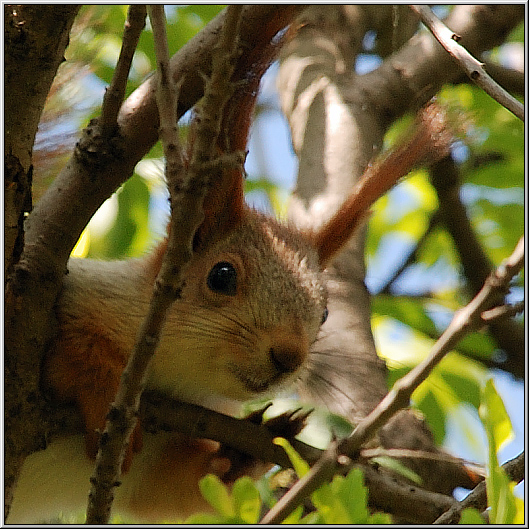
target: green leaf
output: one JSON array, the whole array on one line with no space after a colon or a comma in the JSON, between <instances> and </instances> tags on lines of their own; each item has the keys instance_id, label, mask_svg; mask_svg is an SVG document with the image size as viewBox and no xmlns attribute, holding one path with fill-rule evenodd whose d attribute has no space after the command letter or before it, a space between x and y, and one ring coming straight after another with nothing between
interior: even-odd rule
<instances>
[{"instance_id":1,"label":"green leaf","mask_svg":"<svg viewBox=\"0 0 529 529\"><path fill-rule=\"evenodd\" d=\"M182 523L186 525L217 525L225 522L224 518L217 515L212 514L208 513L198 513L190 516Z\"/></svg>"},{"instance_id":2,"label":"green leaf","mask_svg":"<svg viewBox=\"0 0 529 529\"><path fill-rule=\"evenodd\" d=\"M323 521L319 512L318 511L314 511L308 514L300 520L299 521L300 524L307 525L319 525L323 524ZM290 517L286 519L283 523L298 523L296 522L287 522L287 521ZM297 508L300 509L301 506Z\"/></svg>"},{"instance_id":3,"label":"green leaf","mask_svg":"<svg viewBox=\"0 0 529 529\"><path fill-rule=\"evenodd\" d=\"M244 522L250 524L254 524L258 521L261 508L261 499L258 491L252 479L247 476L243 476L235 481L232 490L232 497L235 508L236 515Z\"/></svg>"},{"instance_id":4,"label":"green leaf","mask_svg":"<svg viewBox=\"0 0 529 529\"><path fill-rule=\"evenodd\" d=\"M525 524L525 501L515 495L514 498L516 509L516 513L512 524ZM514 483L511 483L511 488L514 489ZM514 490L513 493L514 495Z\"/></svg>"},{"instance_id":5,"label":"green leaf","mask_svg":"<svg viewBox=\"0 0 529 529\"><path fill-rule=\"evenodd\" d=\"M299 505L292 513L283 520L282 524L287 524L310 523L314 523L310 521L306 522L302 519L303 511L304 510L303 505ZM311 513L307 516L309 516L313 514L318 514L316 513Z\"/></svg>"},{"instance_id":6,"label":"green leaf","mask_svg":"<svg viewBox=\"0 0 529 529\"><path fill-rule=\"evenodd\" d=\"M502 468L498 466L489 470L489 474L486 479L487 481L487 493L488 501L491 507L490 520L492 524L512 524L516 515L516 508L515 499L510 487L509 480Z\"/></svg>"},{"instance_id":7,"label":"green leaf","mask_svg":"<svg viewBox=\"0 0 529 529\"><path fill-rule=\"evenodd\" d=\"M202 494L208 502L218 513L227 518L233 518L235 515L235 507L227 488L216 475L209 474L200 480L199 487Z\"/></svg>"},{"instance_id":8,"label":"green leaf","mask_svg":"<svg viewBox=\"0 0 529 529\"><path fill-rule=\"evenodd\" d=\"M344 479L340 480L340 488L335 487L336 493L341 502L347 510L350 524L358 524L365 523L369 517L369 512L367 507L368 495L367 487L364 486L363 474L361 470L357 468L353 468Z\"/></svg>"},{"instance_id":9,"label":"green leaf","mask_svg":"<svg viewBox=\"0 0 529 529\"><path fill-rule=\"evenodd\" d=\"M459 524L471 525L486 524L483 518L478 510L474 508L467 508L462 511L459 522Z\"/></svg>"},{"instance_id":10,"label":"green leaf","mask_svg":"<svg viewBox=\"0 0 529 529\"><path fill-rule=\"evenodd\" d=\"M393 524L393 521L391 515L386 513L379 512L373 514L368 518L367 522L368 524L377 525L384 525L382 524L388 525Z\"/></svg>"},{"instance_id":11,"label":"green leaf","mask_svg":"<svg viewBox=\"0 0 529 529\"><path fill-rule=\"evenodd\" d=\"M504 471L499 465L497 457L497 449L513 437L512 426L501 398L497 392L491 379L485 383L482 394L482 403L479 408L479 413L485 427L489 448L488 466L489 470L486 480L488 502L490 506L490 523L495 524L511 524L516 516L516 506L515 499L510 486L509 480Z\"/></svg>"},{"instance_id":12,"label":"green leaf","mask_svg":"<svg viewBox=\"0 0 529 529\"><path fill-rule=\"evenodd\" d=\"M512 440L514 436L512 425L502 400L496 390L492 379L488 379L485 385L482 394L482 404L479 409L480 415L490 436L489 441L494 449L499 450L506 444Z\"/></svg>"},{"instance_id":13,"label":"green leaf","mask_svg":"<svg viewBox=\"0 0 529 529\"><path fill-rule=\"evenodd\" d=\"M95 233L90 232L90 246L88 256L93 258L116 259L142 254L149 239L148 219L149 197L150 197L148 187L144 180L137 175L133 175L116 193L117 205L117 214L110 228L103 235L98 237Z\"/></svg>"},{"instance_id":14,"label":"green leaf","mask_svg":"<svg viewBox=\"0 0 529 529\"><path fill-rule=\"evenodd\" d=\"M312 501L322 518L325 524L346 524L351 523L348 510L340 500L336 492L336 486L343 477L341 476L335 476L331 484L325 484L312 494L311 497Z\"/></svg>"},{"instance_id":15,"label":"green leaf","mask_svg":"<svg viewBox=\"0 0 529 529\"><path fill-rule=\"evenodd\" d=\"M310 467L295 450L289 442L284 438L280 437L276 437L273 442L283 448L287 454L291 462L296 473L300 478L309 472Z\"/></svg>"}]
</instances>

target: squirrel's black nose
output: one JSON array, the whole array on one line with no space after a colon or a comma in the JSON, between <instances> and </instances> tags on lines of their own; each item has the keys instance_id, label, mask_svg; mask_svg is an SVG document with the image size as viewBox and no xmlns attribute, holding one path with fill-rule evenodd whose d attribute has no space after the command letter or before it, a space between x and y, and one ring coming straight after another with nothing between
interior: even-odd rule
<instances>
[{"instance_id":1,"label":"squirrel's black nose","mask_svg":"<svg viewBox=\"0 0 529 529\"><path fill-rule=\"evenodd\" d=\"M269 350L269 356L271 361L278 372L283 373L291 373L297 370L302 364L306 357L306 352L301 343L294 343L293 341L290 343L282 343L274 344Z\"/></svg>"}]
</instances>

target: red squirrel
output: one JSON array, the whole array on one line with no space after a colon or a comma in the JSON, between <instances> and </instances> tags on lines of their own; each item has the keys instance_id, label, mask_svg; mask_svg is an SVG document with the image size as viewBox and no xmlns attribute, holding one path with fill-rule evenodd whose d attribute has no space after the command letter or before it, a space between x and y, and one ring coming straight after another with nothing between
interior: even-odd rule
<instances>
[{"instance_id":1,"label":"red squirrel","mask_svg":"<svg viewBox=\"0 0 529 529\"><path fill-rule=\"evenodd\" d=\"M303 232L245 206L242 171L224 170L219 183L210 186L204 205L205 218L195 236L193 257L187 272L181 298L171 306L160 342L149 370L147 387L179 399L235 415L242 402L274 392L294 381L326 316L326 292L321 273L363 220L371 204L414 166L432 148L426 134L420 132L410 143L368 169L362 190L351 195L337 213L316 232ZM142 258L110 262L71 258L57 307L59 333L45 360L43 378L56 397L76 401L85 422L85 434L54 440L45 450L28 456L18 484L8 523L40 522L61 512L81 512L86 505L89 482L100 434L141 321L145 316L165 248L165 241ZM210 471L221 475L229 469L216 456L216 445L209 441L188 439L177 433L141 434L141 425L136 428L125 460L122 484L117 488L114 506L117 512L144 521L175 520L207 507L198 490L198 480ZM259 79L273 57L275 46L252 50L245 64L245 85L236 92L225 113L220 149L225 152L244 150Z\"/></svg>"}]
</instances>

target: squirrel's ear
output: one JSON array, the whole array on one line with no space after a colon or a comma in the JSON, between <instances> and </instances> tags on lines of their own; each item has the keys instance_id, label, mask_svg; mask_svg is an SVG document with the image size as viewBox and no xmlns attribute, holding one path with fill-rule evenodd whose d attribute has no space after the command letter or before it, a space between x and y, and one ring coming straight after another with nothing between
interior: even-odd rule
<instances>
[{"instance_id":1,"label":"squirrel's ear","mask_svg":"<svg viewBox=\"0 0 529 529\"><path fill-rule=\"evenodd\" d=\"M418 113L412 134L367 168L362 177L354 186L350 195L333 217L316 232L312 234L312 241L318 253L321 268L325 268L333 258L345 245L369 214L369 209L373 203L413 169L422 164L431 164L449 155L453 137L448 118L443 108L435 102L431 102Z\"/></svg>"},{"instance_id":2,"label":"squirrel's ear","mask_svg":"<svg viewBox=\"0 0 529 529\"><path fill-rule=\"evenodd\" d=\"M203 203L204 219L196 233L193 242L194 250L198 251L208 245L211 241L220 239L226 236L242 222L244 214L244 201L243 176L240 170L231 168L222 170L221 178L211 181Z\"/></svg>"},{"instance_id":3,"label":"squirrel's ear","mask_svg":"<svg viewBox=\"0 0 529 529\"><path fill-rule=\"evenodd\" d=\"M224 108L220 134L217 140L217 145L221 154L244 153L246 149L249 130L261 78L277 54L278 50L286 36L283 30L293 18L295 11L294 7L279 16L274 16L261 28L257 39L251 47L241 43L241 49L245 49L238 61L232 80L235 90ZM242 169L227 168L222 170L222 177L210 179L209 188L204 201L205 219L195 235L194 250L204 248L209 242L225 236L233 229L242 222L245 210L244 201L244 178Z\"/></svg>"}]
</instances>

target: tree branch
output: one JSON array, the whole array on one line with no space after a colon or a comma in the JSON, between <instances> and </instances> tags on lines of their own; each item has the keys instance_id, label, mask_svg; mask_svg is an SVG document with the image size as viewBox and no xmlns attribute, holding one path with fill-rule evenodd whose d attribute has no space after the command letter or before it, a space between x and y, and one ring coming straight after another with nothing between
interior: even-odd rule
<instances>
[{"instance_id":1,"label":"tree branch","mask_svg":"<svg viewBox=\"0 0 529 529\"><path fill-rule=\"evenodd\" d=\"M27 228L28 245L25 250L28 259L33 260L33 253L49 252L51 274L62 274L71 251L87 223L105 199L130 177L135 166L158 140L159 121L155 97L155 89L158 79L156 74L145 81L122 105L118 116L119 134L112 142L100 142L100 130L93 122L83 135L73 156L45 193L28 219ZM171 74L175 80L184 79L179 95L178 114L179 118L203 96L203 79L200 73L209 75L211 71L211 49L217 38L225 16L222 12L182 48L170 61ZM244 7L241 23L241 46L251 49L266 30L273 34L286 26L299 7L293 6L250 5Z\"/></svg>"},{"instance_id":2,"label":"tree branch","mask_svg":"<svg viewBox=\"0 0 529 529\"><path fill-rule=\"evenodd\" d=\"M39 403L39 368L45 345L51 339L56 328L53 310L70 254L82 231L99 206L131 175L136 164L158 139L158 115L154 96L157 77L153 76L122 105L118 118L121 136L99 144L90 137L101 138L95 123L91 124L81 139L72 157L39 201L23 225L26 230L24 248L19 261L9 278L6 290L6 422L9 426L9 438L18 442L6 441L6 506L8 506L18 471L27 453L35 450L42 444L44 417L35 403ZM19 6L13 10L23 23L13 31L28 36L27 29L37 27L51 35L58 32L51 45L45 40L35 38L35 43L46 43L47 49L35 52L35 46L27 44L24 49L31 51L39 62L22 59L16 49L6 53L6 60L14 59L13 68L9 69L6 62L6 146L18 155L18 137L29 143L21 145L22 167L25 172L30 166L29 156L40 113L56 69L63 57L69 30L79 6ZM181 93L178 115L182 114L203 96L203 81L198 72L210 72L211 46L216 40L226 14L221 14L173 57L171 71L175 79L186 77ZM241 42L249 48L267 31L273 35L286 26L299 6L249 5L244 8L241 24ZM25 71L38 84L37 89L28 89L28 85L18 86L19 82L25 83ZM56 60L42 60L50 51ZM25 206L23 199L18 207L21 215ZM35 117L33 124L27 122L30 116ZM10 238L16 247L16 235ZM48 85L44 81L51 72ZM44 70L45 75L34 75Z\"/></svg>"},{"instance_id":3,"label":"tree branch","mask_svg":"<svg viewBox=\"0 0 529 529\"><path fill-rule=\"evenodd\" d=\"M348 90L350 101L363 101L365 108L375 109L383 119L380 124L385 127L413 107L420 107L436 93L443 83L448 83L458 79L461 71L454 66L452 58L431 34L425 32L412 37L408 44L392 55L377 69L356 79L353 86ZM476 55L490 49L504 41L505 35L523 20L524 12L523 6L502 4L503 5L455 5L444 23L461 37L459 43Z\"/></svg>"},{"instance_id":4,"label":"tree branch","mask_svg":"<svg viewBox=\"0 0 529 529\"><path fill-rule=\"evenodd\" d=\"M32 176L31 155L36 132L46 97L64 54L68 42L69 32L80 5L40 5L4 5L4 139L5 238L4 242L5 300L4 325L5 337L4 364L4 393L5 463L4 488L5 516L9 513L10 506L19 471L26 456L43 444L44 430L39 382L39 368L44 346L53 328L53 306L56 290L43 289L42 284L46 279L46 256L29 263L23 257L25 214L31 210L32 197L31 182ZM43 304L47 310L38 311Z\"/></svg>"},{"instance_id":5,"label":"tree branch","mask_svg":"<svg viewBox=\"0 0 529 529\"><path fill-rule=\"evenodd\" d=\"M470 79L494 99L524 122L524 106L493 80L485 70L482 63L476 59L462 46L458 43L460 36L455 34L444 24L438 18L428 6L424 5L412 5L411 7L420 17L422 21L446 50L455 60L467 74Z\"/></svg>"},{"instance_id":6,"label":"tree branch","mask_svg":"<svg viewBox=\"0 0 529 529\"><path fill-rule=\"evenodd\" d=\"M283 449L273 442L276 433L268 427L267 423L261 424L219 413L201 406L174 400L153 391L145 391L141 396L140 420L144 429L150 433L165 432L179 432L190 438L200 438L211 439L260 461L277 464L284 468L291 468L292 464ZM390 513L397 517L419 523L430 523L456 503L451 497L425 490L417 486L404 483L387 472L380 465L374 466L368 461L369 457L383 453L395 457L406 455L413 458L417 455L427 458L436 457L435 454L427 453L422 454L412 450L361 450L361 460L355 465L363 470L365 484L369 490L369 505L374 509ZM50 434L50 441L58 436L83 432L83 424L79 412L74 406L62 404L59 406L55 404L46 411L54 427ZM294 438L289 440L294 448L308 464L313 464L320 458L323 451L306 444Z\"/></svg>"},{"instance_id":7,"label":"tree branch","mask_svg":"<svg viewBox=\"0 0 529 529\"><path fill-rule=\"evenodd\" d=\"M462 512L466 508L473 507L480 511L486 510L487 504L487 497L486 482L483 481L470 493L461 501L453 505L449 510L445 512L432 523L441 525L458 523ZM525 453L523 452L515 458L505 463L502 467L511 481L518 483L525 478Z\"/></svg>"},{"instance_id":8,"label":"tree branch","mask_svg":"<svg viewBox=\"0 0 529 529\"><path fill-rule=\"evenodd\" d=\"M385 131L393 120L429 99L440 87L459 74L445 50L425 31L385 60L377 70L360 76L349 70L360 47L354 38L370 29L371 18L358 6L330 9L311 6L302 16L293 40L284 48L279 81L283 109L291 125L293 145L299 160L297 187L290 206L289 216L301 228L316 229L341 206L345 189L350 189L381 145ZM377 357L371 333L369 296L364 283L363 229L357 234L326 271L329 316L312 350L300 393L305 398L319 402L356 423L370 412L386 393L385 364ZM472 50L483 50L503 41L505 34L523 18L523 9L503 6L492 9L487 6L455 6L449 18L464 37L464 42ZM384 431L398 432L399 435L386 435L387 447L407 447L412 441L413 431L433 450L437 450L433 440L424 434L424 423L410 412L401 414L384 427ZM444 490L464 479L464 469L457 473L418 467L416 470L432 490Z\"/></svg>"},{"instance_id":9,"label":"tree branch","mask_svg":"<svg viewBox=\"0 0 529 529\"><path fill-rule=\"evenodd\" d=\"M128 16L125 25L120 53L110 86L106 89L101 110L101 115L99 121L103 138L110 139L116 131L118 125L117 120L119 111L124 98L128 77L132 63L133 57L141 34L145 26L146 9L145 5L137 4L129 6Z\"/></svg>"},{"instance_id":10,"label":"tree branch","mask_svg":"<svg viewBox=\"0 0 529 529\"><path fill-rule=\"evenodd\" d=\"M435 189L439 200L439 213L443 223L452 238L460 258L463 269L463 274L467 281L469 294L473 297L480 289L488 275L492 272L493 268L492 264L482 249L460 197L460 176L456 164L449 156L432 165L430 169L431 182ZM490 333L500 348L507 352L507 360L499 364L491 358L490 365L510 372L518 378L523 378L525 371L525 334L522 326L512 320L490 322ZM481 362L488 363L485 359L479 358Z\"/></svg>"},{"instance_id":11,"label":"tree branch","mask_svg":"<svg viewBox=\"0 0 529 529\"><path fill-rule=\"evenodd\" d=\"M489 324L504 320L512 317L523 312L525 309L525 301L521 301L512 305L505 305L491 309L486 311L482 314L482 319L485 324Z\"/></svg>"},{"instance_id":12,"label":"tree branch","mask_svg":"<svg viewBox=\"0 0 529 529\"><path fill-rule=\"evenodd\" d=\"M524 240L522 236L510 257L494 273L490 275L482 289L472 301L455 315L447 329L439 339L426 359L397 381L394 386L373 412L357 425L350 436L341 441L334 441L306 476L299 480L293 487L271 510L260 523L279 523L294 510L297 505L326 482L330 480L335 473L351 466L351 462L344 463L339 456L344 455L354 460L362 444L374 436L377 430L398 410L407 406L412 393L427 377L431 371L454 346L464 336L481 325L481 313L497 304L503 297L512 278L520 271L524 264Z\"/></svg>"},{"instance_id":13,"label":"tree branch","mask_svg":"<svg viewBox=\"0 0 529 529\"><path fill-rule=\"evenodd\" d=\"M203 218L202 207L208 181L204 165L212 162L216 155L215 145L220 129L223 109L232 92L231 78L233 73L234 60L238 49L238 28L242 6L229 6L223 27L213 55L212 75L206 84L201 119L198 124L189 170L184 173L183 153L180 146L176 121L176 97L170 74L164 8L160 3L148 7L152 27L157 59L159 84L157 94L161 131L166 161L166 176L171 199L171 225L166 252L163 258L161 269L156 280L149 310L141 327L133 350L123 374L101 441L94 474L87 513L87 523L92 524L108 523L113 497L113 490L119 481L121 464L132 432L135 428L140 399L145 383L145 374L158 344L168 308L180 297L184 272L192 256L192 239Z\"/></svg>"}]
</instances>

